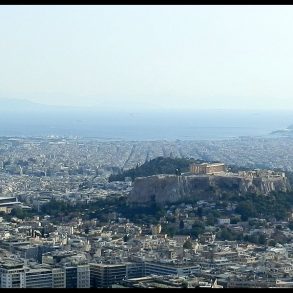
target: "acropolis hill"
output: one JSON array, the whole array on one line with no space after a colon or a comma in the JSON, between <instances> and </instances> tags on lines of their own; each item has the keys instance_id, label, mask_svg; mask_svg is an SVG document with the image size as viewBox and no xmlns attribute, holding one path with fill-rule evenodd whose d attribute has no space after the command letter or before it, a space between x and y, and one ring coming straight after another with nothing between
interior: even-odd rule
<instances>
[{"instance_id":1,"label":"acropolis hill","mask_svg":"<svg viewBox=\"0 0 293 293\"><path fill-rule=\"evenodd\" d=\"M222 163L212 164L205 163L201 164L191 164L189 172L179 175L171 175L163 174L144 177L139 177L135 179L133 188L129 195L128 199L129 203L145 204L147 205L155 202L156 204L173 203L178 201L194 199L202 199L211 200L219 198L226 193L232 193L240 195L249 192L259 194L267 195L272 191L290 191L290 185L288 180L283 172L276 172L269 170L263 170L241 171L237 173L233 173L226 171L226 167Z\"/></svg>"}]
</instances>

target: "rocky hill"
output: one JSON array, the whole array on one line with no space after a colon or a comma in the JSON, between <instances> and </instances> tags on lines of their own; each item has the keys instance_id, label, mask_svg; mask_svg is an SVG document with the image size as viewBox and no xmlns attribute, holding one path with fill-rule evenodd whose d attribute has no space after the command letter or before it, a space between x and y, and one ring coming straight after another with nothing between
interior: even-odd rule
<instances>
[{"instance_id":1,"label":"rocky hill","mask_svg":"<svg viewBox=\"0 0 293 293\"><path fill-rule=\"evenodd\" d=\"M117 174L113 174L109 177L109 181L124 181L126 177L130 177L133 180L138 177L142 177L154 175L159 174L176 174L176 169L179 173L183 172L187 172L191 163L203 163L203 160L196 160L192 158L181 158L161 157L161 156L146 162L140 166L135 166L137 167L132 169L126 170L121 173Z\"/></svg>"},{"instance_id":2,"label":"rocky hill","mask_svg":"<svg viewBox=\"0 0 293 293\"><path fill-rule=\"evenodd\" d=\"M153 203L160 204L169 203L173 203L184 200L198 200L203 199L210 200L220 198L224 193L244 194L248 192L267 195L272 191L286 191L290 190L290 185L287 178L282 176L268 177L260 177L232 175L185 175L179 176L178 175L157 175L145 177L140 177L135 179L133 188L129 195L128 199L129 203L145 204L146 205Z\"/></svg>"}]
</instances>

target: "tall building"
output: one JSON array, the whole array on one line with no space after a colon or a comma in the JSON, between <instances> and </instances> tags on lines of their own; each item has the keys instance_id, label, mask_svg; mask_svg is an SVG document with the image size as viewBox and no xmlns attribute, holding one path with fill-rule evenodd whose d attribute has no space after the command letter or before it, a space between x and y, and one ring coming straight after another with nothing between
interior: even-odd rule
<instances>
[{"instance_id":1,"label":"tall building","mask_svg":"<svg viewBox=\"0 0 293 293\"><path fill-rule=\"evenodd\" d=\"M68 267L64 268L65 272L66 288L77 288L77 267Z\"/></svg>"},{"instance_id":2,"label":"tall building","mask_svg":"<svg viewBox=\"0 0 293 293\"><path fill-rule=\"evenodd\" d=\"M29 269L29 271L25 272L25 288L51 288L53 287L52 278L52 269L39 268L37 269Z\"/></svg>"},{"instance_id":3,"label":"tall building","mask_svg":"<svg viewBox=\"0 0 293 293\"><path fill-rule=\"evenodd\" d=\"M135 278L139 278L145 276L144 264L141 260L141 262L133 262L127 263L126 270L126 279Z\"/></svg>"},{"instance_id":4,"label":"tall building","mask_svg":"<svg viewBox=\"0 0 293 293\"><path fill-rule=\"evenodd\" d=\"M21 263L10 261L12 262L5 262L1 264L0 265L0 288L25 288L25 269L23 263Z\"/></svg>"},{"instance_id":5,"label":"tall building","mask_svg":"<svg viewBox=\"0 0 293 293\"><path fill-rule=\"evenodd\" d=\"M75 266L67 267L64 268L65 272L66 288L90 288L90 266L88 265L79 265Z\"/></svg>"},{"instance_id":6,"label":"tall building","mask_svg":"<svg viewBox=\"0 0 293 293\"><path fill-rule=\"evenodd\" d=\"M184 276L189 274L198 273L199 269L199 265L198 264L190 265L177 265L175 266L171 264L165 264L153 262L149 262L147 261L144 263L145 267L145 276L148 276L153 274L160 275L175 275Z\"/></svg>"},{"instance_id":7,"label":"tall building","mask_svg":"<svg viewBox=\"0 0 293 293\"><path fill-rule=\"evenodd\" d=\"M144 276L144 267L143 262L124 262L126 263L114 264L108 264L92 263L90 264L91 284L91 288L108 288L115 284L116 284L124 279L141 277Z\"/></svg>"},{"instance_id":8,"label":"tall building","mask_svg":"<svg viewBox=\"0 0 293 293\"><path fill-rule=\"evenodd\" d=\"M105 264L92 263L90 264L91 280L91 287L94 288L107 288L111 287L111 285L116 283L122 280L126 277L126 265L125 263L121 264Z\"/></svg>"},{"instance_id":9,"label":"tall building","mask_svg":"<svg viewBox=\"0 0 293 293\"><path fill-rule=\"evenodd\" d=\"M66 288L65 270L61 268L53 268L52 271L52 287L55 288Z\"/></svg>"},{"instance_id":10,"label":"tall building","mask_svg":"<svg viewBox=\"0 0 293 293\"><path fill-rule=\"evenodd\" d=\"M90 288L90 267L87 263L87 265L78 265L77 268L77 288Z\"/></svg>"},{"instance_id":11,"label":"tall building","mask_svg":"<svg viewBox=\"0 0 293 293\"><path fill-rule=\"evenodd\" d=\"M57 267L53 268L49 266L44 268L41 264L33 267L34 268L26 266L22 263L11 260L5 260L0 263L0 288L90 288L90 265L77 265L69 267Z\"/></svg>"}]
</instances>

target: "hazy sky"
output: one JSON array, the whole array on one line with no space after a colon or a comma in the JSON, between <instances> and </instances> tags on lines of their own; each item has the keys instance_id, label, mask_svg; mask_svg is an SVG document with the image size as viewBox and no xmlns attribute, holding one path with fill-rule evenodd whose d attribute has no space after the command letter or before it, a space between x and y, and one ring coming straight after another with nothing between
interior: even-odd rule
<instances>
[{"instance_id":1,"label":"hazy sky","mask_svg":"<svg viewBox=\"0 0 293 293\"><path fill-rule=\"evenodd\" d=\"M293 6L282 6L0 6L0 98L22 98L41 103L61 105L110 106L114 105L121 108L156 108L160 109L179 108L293 108Z\"/></svg>"}]
</instances>

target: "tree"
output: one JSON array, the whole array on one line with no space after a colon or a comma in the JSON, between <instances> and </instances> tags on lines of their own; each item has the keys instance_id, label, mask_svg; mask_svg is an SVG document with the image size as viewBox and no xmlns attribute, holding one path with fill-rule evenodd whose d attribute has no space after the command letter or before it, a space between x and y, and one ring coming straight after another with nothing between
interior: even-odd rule
<instances>
[{"instance_id":1,"label":"tree","mask_svg":"<svg viewBox=\"0 0 293 293\"><path fill-rule=\"evenodd\" d=\"M258 239L258 243L262 245L265 245L266 243L266 238L264 234L260 234Z\"/></svg>"},{"instance_id":2,"label":"tree","mask_svg":"<svg viewBox=\"0 0 293 293\"><path fill-rule=\"evenodd\" d=\"M173 237L175 235L176 231L177 230L173 227L166 227L164 231L168 236Z\"/></svg>"},{"instance_id":3,"label":"tree","mask_svg":"<svg viewBox=\"0 0 293 293\"><path fill-rule=\"evenodd\" d=\"M125 234L123 238L123 241L126 242L127 242L130 238L129 234Z\"/></svg>"},{"instance_id":4,"label":"tree","mask_svg":"<svg viewBox=\"0 0 293 293\"><path fill-rule=\"evenodd\" d=\"M290 221L288 225L289 229L292 230L293 230L293 221Z\"/></svg>"},{"instance_id":5,"label":"tree","mask_svg":"<svg viewBox=\"0 0 293 293\"><path fill-rule=\"evenodd\" d=\"M188 288L188 283L185 279L182 283L182 288Z\"/></svg>"},{"instance_id":6,"label":"tree","mask_svg":"<svg viewBox=\"0 0 293 293\"><path fill-rule=\"evenodd\" d=\"M183 244L183 248L188 249L192 249L193 247L192 246L192 242L189 240L188 240Z\"/></svg>"},{"instance_id":7,"label":"tree","mask_svg":"<svg viewBox=\"0 0 293 293\"><path fill-rule=\"evenodd\" d=\"M207 225L214 226L216 221L215 216L214 218L213 214L209 214L207 217Z\"/></svg>"},{"instance_id":8,"label":"tree","mask_svg":"<svg viewBox=\"0 0 293 293\"><path fill-rule=\"evenodd\" d=\"M21 208L20 207L16 207L14 208L13 208L10 214L12 216L14 216L20 219L23 219L28 216L27 212Z\"/></svg>"},{"instance_id":9,"label":"tree","mask_svg":"<svg viewBox=\"0 0 293 293\"><path fill-rule=\"evenodd\" d=\"M220 238L218 239L225 240L233 240L233 236L230 230L229 230L225 228L224 228L216 235Z\"/></svg>"},{"instance_id":10,"label":"tree","mask_svg":"<svg viewBox=\"0 0 293 293\"><path fill-rule=\"evenodd\" d=\"M268 245L271 246L276 246L277 242L273 239L271 239L268 241Z\"/></svg>"},{"instance_id":11,"label":"tree","mask_svg":"<svg viewBox=\"0 0 293 293\"><path fill-rule=\"evenodd\" d=\"M237 224L239 222L240 218L236 217L232 217L230 223L233 224Z\"/></svg>"},{"instance_id":12,"label":"tree","mask_svg":"<svg viewBox=\"0 0 293 293\"><path fill-rule=\"evenodd\" d=\"M194 221L196 222L192 225L191 234L196 238L205 231L205 229L204 224L200 221Z\"/></svg>"},{"instance_id":13,"label":"tree","mask_svg":"<svg viewBox=\"0 0 293 293\"><path fill-rule=\"evenodd\" d=\"M179 227L180 230L183 230L184 228L184 221L182 220L180 220Z\"/></svg>"},{"instance_id":14,"label":"tree","mask_svg":"<svg viewBox=\"0 0 293 293\"><path fill-rule=\"evenodd\" d=\"M202 207L198 207L197 212L198 217L200 217L200 219L203 215L203 208Z\"/></svg>"},{"instance_id":15,"label":"tree","mask_svg":"<svg viewBox=\"0 0 293 293\"><path fill-rule=\"evenodd\" d=\"M246 201L239 203L239 204L235 210L235 211L241 215L242 219L242 220L246 221L249 217L255 217L257 214L255 208L252 203L251 201L247 200Z\"/></svg>"}]
</instances>

